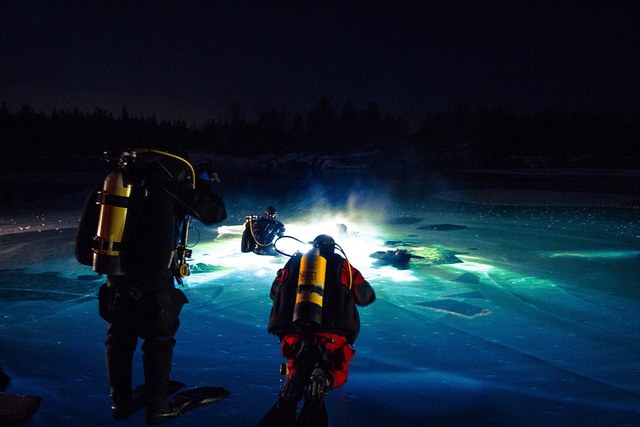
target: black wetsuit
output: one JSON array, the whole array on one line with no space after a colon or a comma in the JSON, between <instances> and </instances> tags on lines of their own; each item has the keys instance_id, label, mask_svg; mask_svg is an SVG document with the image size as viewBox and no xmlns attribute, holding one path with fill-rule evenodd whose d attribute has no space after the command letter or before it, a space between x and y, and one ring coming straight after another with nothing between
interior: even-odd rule
<instances>
[{"instance_id":1,"label":"black wetsuit","mask_svg":"<svg viewBox=\"0 0 640 427\"><path fill-rule=\"evenodd\" d=\"M283 223L277 220L263 217L256 218L252 217L246 222L242 237L241 248L242 252L253 252L260 255L274 255L277 253L274 248L274 242L277 237L284 235L285 231L285 227Z\"/></svg>"},{"instance_id":2,"label":"black wetsuit","mask_svg":"<svg viewBox=\"0 0 640 427\"><path fill-rule=\"evenodd\" d=\"M179 326L179 315L184 304L188 302L183 292L175 287L173 261L183 219L187 214L195 217L205 224L220 222L226 218L226 211L221 198L212 191L208 182L199 180L194 191L189 182L176 178L184 175L185 164L172 158L163 158L148 164L133 167L124 172L126 180L133 185L122 242L121 263L124 275L109 275L99 294L100 315L109 323L106 339L106 363L112 398L116 404L131 398L132 388L132 363L138 340L142 338L144 374L149 404L164 399L168 390L175 335ZM92 265L92 246L97 228L100 207L95 202L95 196L91 195L83 212L76 240L76 258L83 264Z\"/></svg>"}]
</instances>

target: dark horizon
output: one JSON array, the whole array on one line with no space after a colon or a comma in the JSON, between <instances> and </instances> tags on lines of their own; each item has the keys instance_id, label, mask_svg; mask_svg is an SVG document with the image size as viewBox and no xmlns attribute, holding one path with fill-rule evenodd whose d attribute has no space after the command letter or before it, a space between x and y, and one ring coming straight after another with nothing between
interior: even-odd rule
<instances>
[{"instance_id":1,"label":"dark horizon","mask_svg":"<svg viewBox=\"0 0 640 427\"><path fill-rule=\"evenodd\" d=\"M262 112L256 120L247 120L237 108L236 114L195 127L181 120L160 121L154 116L132 116L124 107L117 116L108 111L55 110L49 115L25 105L13 114L4 102L0 109L0 134L5 136L5 155L2 165L5 171L21 168L25 164L35 167L34 158L73 155L94 155L142 146L193 151L204 151L255 158L295 153L316 154L376 153L367 157L366 163L381 170L395 170L419 174L438 169L571 167L576 168L639 168L640 162L637 147L637 137L640 133L640 114L625 116L619 113L586 110L566 111L548 108L531 115L522 115L498 106L489 108L461 104L451 111L441 111L425 118L417 129L411 129L407 121L382 111L374 103L359 111L349 103L340 110L334 108L328 98L322 98L315 107L292 116L274 109ZM288 166L293 170L314 168L310 163L291 161Z\"/></svg>"},{"instance_id":2,"label":"dark horizon","mask_svg":"<svg viewBox=\"0 0 640 427\"><path fill-rule=\"evenodd\" d=\"M381 110L407 120L414 128L437 111L450 111L460 104L494 106L529 115L548 106L565 110L619 111L628 114L640 111L640 69L636 25L640 15L640 3L634 1L474 2L409 1L364 3L331 1L322 3L291 1L254 2L244 0L147 3L3 2L0 15L0 61L0 98L13 110L29 104L37 111L80 109L91 113L95 108L116 113L125 105L132 117L154 116L159 120L177 120L199 124L224 115L234 106L241 106L250 121L269 109L284 110L289 114L310 109L325 95L337 109L349 102L359 111L372 102Z\"/></svg>"}]
</instances>

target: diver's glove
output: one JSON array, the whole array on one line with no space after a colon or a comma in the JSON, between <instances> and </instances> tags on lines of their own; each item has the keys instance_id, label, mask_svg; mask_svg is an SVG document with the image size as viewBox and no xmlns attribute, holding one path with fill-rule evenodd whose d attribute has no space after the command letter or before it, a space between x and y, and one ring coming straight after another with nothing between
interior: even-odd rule
<instances>
[{"instance_id":1,"label":"diver's glove","mask_svg":"<svg viewBox=\"0 0 640 427\"><path fill-rule=\"evenodd\" d=\"M320 368L317 368L312 371L310 378L310 383L306 395L306 399L310 401L310 403L315 403L319 405L323 402L325 396L331 388L331 379L324 370Z\"/></svg>"}]
</instances>

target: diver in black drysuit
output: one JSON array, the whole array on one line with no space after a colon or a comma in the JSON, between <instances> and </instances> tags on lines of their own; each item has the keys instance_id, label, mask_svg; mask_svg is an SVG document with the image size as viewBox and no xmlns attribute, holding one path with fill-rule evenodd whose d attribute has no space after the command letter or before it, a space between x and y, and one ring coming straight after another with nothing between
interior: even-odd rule
<instances>
[{"instance_id":1,"label":"diver in black drysuit","mask_svg":"<svg viewBox=\"0 0 640 427\"><path fill-rule=\"evenodd\" d=\"M125 180L133 184L122 241L123 245L120 257L123 274L107 275L107 282L99 289L99 314L109 323L106 338L106 365L112 401L112 417L117 420L127 419L136 409L132 394L132 362L139 337L144 340L142 347L145 384L147 395L147 423L155 424L179 415L167 399L173 351L182 306L188 301L183 292L175 287L176 269L176 247L180 237L180 229L187 214L207 225L223 221L227 215L222 198L213 191L205 173L199 176L194 190L191 184L191 173L184 163L171 157L153 156L151 161L137 163L123 171ZM81 264L92 265L93 245L100 213L100 205L96 203L96 196L92 193L83 211L76 239L76 258Z\"/></svg>"},{"instance_id":2,"label":"diver in black drysuit","mask_svg":"<svg viewBox=\"0 0 640 427\"><path fill-rule=\"evenodd\" d=\"M244 229L241 240L241 250L243 253L252 252L259 255L277 255L274 244L276 239L284 235L285 231L285 227L283 223L277 219L277 210L272 206L266 206L263 216L259 217L256 215L247 216Z\"/></svg>"}]
</instances>

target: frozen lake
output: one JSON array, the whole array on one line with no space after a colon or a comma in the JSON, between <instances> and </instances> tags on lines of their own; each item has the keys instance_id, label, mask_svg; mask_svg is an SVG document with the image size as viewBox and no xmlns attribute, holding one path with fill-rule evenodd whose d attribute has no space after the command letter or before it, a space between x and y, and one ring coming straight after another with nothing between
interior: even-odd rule
<instances>
[{"instance_id":1,"label":"frozen lake","mask_svg":"<svg viewBox=\"0 0 640 427\"><path fill-rule=\"evenodd\" d=\"M229 218L217 227L194 223L192 273L183 289L190 301L183 311L171 376L191 387L210 385L224 386L232 394L226 399L167 422L166 426L254 426L276 399L281 379L277 366L282 362L276 337L266 334L270 306L269 288L277 270L287 259L240 253L240 235L245 215L262 212L265 205L275 205L289 235L308 242L321 233L332 234L375 289L379 299L372 305L361 309L362 327L347 383L327 396L331 426L640 426L640 192L638 172L625 176L602 173L579 176L556 172L552 177L489 178L481 175L457 180L448 176L428 177L421 181L371 179L352 174L310 179L291 178L267 179L231 177L223 183ZM97 316L96 292L103 279L73 259L74 229L86 192L51 196L0 209L0 365L13 379L7 391L44 397L39 410L26 426L76 426L143 425L143 411L118 424L112 421L104 364L105 323ZM377 264L371 253L403 248L415 256L406 270ZM136 381L142 381L140 350L136 356ZM347 225L347 234L337 235L336 224Z\"/></svg>"}]
</instances>

